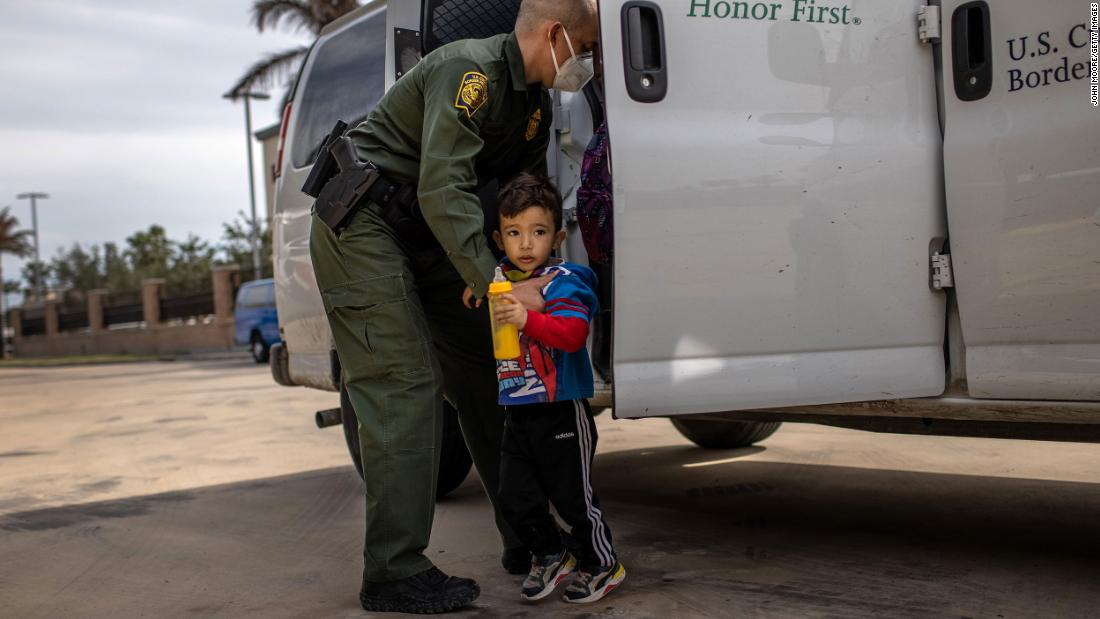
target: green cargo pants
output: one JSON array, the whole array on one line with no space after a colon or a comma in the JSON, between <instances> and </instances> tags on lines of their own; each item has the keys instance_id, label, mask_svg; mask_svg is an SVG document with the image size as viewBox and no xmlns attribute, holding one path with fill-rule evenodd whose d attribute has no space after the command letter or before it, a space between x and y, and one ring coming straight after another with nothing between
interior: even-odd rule
<instances>
[{"instance_id":1,"label":"green cargo pants","mask_svg":"<svg viewBox=\"0 0 1100 619\"><path fill-rule=\"evenodd\" d=\"M422 553L428 544L433 520L441 437L444 393L457 410L465 441L494 510L505 548L523 545L503 520L497 501L504 410L497 405L497 385L487 309L467 310L461 299L465 284L441 249L416 252L404 244L381 218L379 205L369 203L357 211L339 237L314 215L311 233L311 258L342 367L345 385L357 415L366 491L365 579L378 583L414 575L433 565Z\"/></svg>"}]
</instances>

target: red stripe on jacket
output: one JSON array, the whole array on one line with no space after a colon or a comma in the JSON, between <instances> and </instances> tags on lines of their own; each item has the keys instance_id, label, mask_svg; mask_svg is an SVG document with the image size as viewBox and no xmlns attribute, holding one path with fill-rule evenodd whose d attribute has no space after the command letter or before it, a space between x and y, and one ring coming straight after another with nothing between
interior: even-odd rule
<instances>
[{"instance_id":1,"label":"red stripe on jacket","mask_svg":"<svg viewBox=\"0 0 1100 619\"><path fill-rule=\"evenodd\" d=\"M588 316L588 309L582 304L576 301L569 299L562 298L549 301L547 301L545 310L547 314L557 310L575 311Z\"/></svg>"},{"instance_id":2,"label":"red stripe on jacket","mask_svg":"<svg viewBox=\"0 0 1100 619\"><path fill-rule=\"evenodd\" d=\"M575 317L563 317L539 313L528 309L527 322L523 330L525 334L552 349L557 349L570 353L575 352L584 347L588 336L589 324L587 320Z\"/></svg>"}]
</instances>

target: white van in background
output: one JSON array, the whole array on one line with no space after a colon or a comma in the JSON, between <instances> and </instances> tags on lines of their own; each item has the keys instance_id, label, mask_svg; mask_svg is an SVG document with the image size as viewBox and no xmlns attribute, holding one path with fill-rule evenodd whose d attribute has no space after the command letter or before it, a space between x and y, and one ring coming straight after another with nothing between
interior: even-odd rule
<instances>
[{"instance_id":1,"label":"white van in background","mask_svg":"<svg viewBox=\"0 0 1100 619\"><path fill-rule=\"evenodd\" d=\"M1089 101L1089 7L1075 0L1032 2L795 0L748 2L720 0L600 0L604 96L559 96L549 166L571 210L583 151L596 119L607 116L614 162L615 221L613 387L616 418L670 417L685 436L703 446L733 447L764 439L786 420L890 432L1085 441L1100 441L1100 112ZM275 214L276 287L283 346L272 349L272 372L280 383L338 391L340 370L308 256L311 199L299 192L321 141L338 118L355 125L422 53L448 41L510 31L519 0L426 0L400 3L373 2L327 27L309 54L284 118ZM451 414L441 469L441 492L460 483L470 465ZM320 425L343 422L355 460L359 459L354 418L345 408L318 414ZM580 237L572 223L566 258L585 263Z\"/></svg>"}]
</instances>

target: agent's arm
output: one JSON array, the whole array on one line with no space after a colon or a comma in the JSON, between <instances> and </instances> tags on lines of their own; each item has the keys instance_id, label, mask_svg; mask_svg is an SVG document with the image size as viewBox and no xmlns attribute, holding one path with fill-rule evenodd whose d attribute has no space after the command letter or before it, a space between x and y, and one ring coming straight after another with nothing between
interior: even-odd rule
<instances>
[{"instance_id":1,"label":"agent's arm","mask_svg":"<svg viewBox=\"0 0 1100 619\"><path fill-rule=\"evenodd\" d=\"M476 195L477 179L475 160L485 144L479 134L479 123L493 93L489 92L489 83L483 71L469 60L456 58L441 64L425 77L424 100L425 104L418 197L421 210L427 223L476 299L484 297L496 265L496 261L484 237L482 207Z\"/></svg>"}]
</instances>

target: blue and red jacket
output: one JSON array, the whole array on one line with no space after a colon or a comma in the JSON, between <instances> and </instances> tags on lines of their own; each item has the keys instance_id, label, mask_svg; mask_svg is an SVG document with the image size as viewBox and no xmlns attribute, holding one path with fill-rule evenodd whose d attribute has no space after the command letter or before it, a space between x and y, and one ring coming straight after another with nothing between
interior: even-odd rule
<instances>
[{"instance_id":1,"label":"blue and red jacket","mask_svg":"<svg viewBox=\"0 0 1100 619\"><path fill-rule=\"evenodd\" d=\"M556 273L556 277L541 290L546 304L544 314L529 310L526 325L520 334L520 358L513 360L497 360L499 404L509 406L591 398L593 394L593 373L586 345L591 320L599 310L595 290L597 280L594 272L586 266L556 261L528 274L517 268L506 259L500 264L507 278L514 282Z\"/></svg>"}]
</instances>

